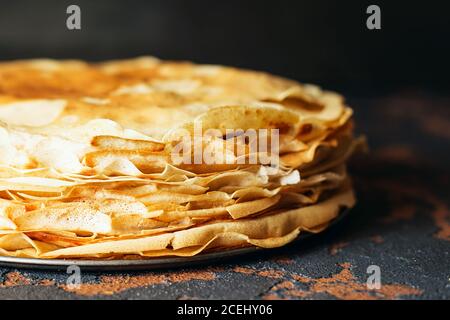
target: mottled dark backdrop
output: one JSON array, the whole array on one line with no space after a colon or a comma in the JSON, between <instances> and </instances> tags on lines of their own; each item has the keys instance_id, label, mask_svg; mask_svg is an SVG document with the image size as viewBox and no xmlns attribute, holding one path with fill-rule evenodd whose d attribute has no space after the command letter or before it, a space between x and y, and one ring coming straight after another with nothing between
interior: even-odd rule
<instances>
[{"instance_id":1,"label":"mottled dark backdrop","mask_svg":"<svg viewBox=\"0 0 450 320\"><path fill-rule=\"evenodd\" d=\"M339 90L371 90L380 88L417 87L444 91L449 83L448 77L450 48L449 33L449 11L444 6L444 1L317 1L239 1L235 0L219 1L167 1L59 0L52 1L14 0L0 0L0 60L37 57L80 58L95 60L150 54L169 59L188 59L203 63L217 63L264 70L305 81L318 83ZM82 10L82 31L70 31L66 29L66 7L71 4L78 4ZM365 26L367 6L372 3L380 5L382 12L382 30L370 31Z\"/></svg>"},{"instance_id":2,"label":"mottled dark backdrop","mask_svg":"<svg viewBox=\"0 0 450 320\"><path fill-rule=\"evenodd\" d=\"M37 299L146 299L150 298L195 299L450 299L450 201L448 192L450 183L450 98L449 94L450 12L443 1L372 1L382 9L382 30L370 31L365 28L367 0L301 1L185 0L181 1L43 0L0 0L0 60L37 57L80 58L95 60L150 54L169 59L186 59L204 63L217 63L264 70L342 91L355 111L356 130L367 135L371 151L369 155L355 159L350 167L358 195L358 204L341 224L321 235L280 249L196 269L166 270L139 273L95 274L83 272L82 285L74 290L67 287L65 272L43 272L0 267L0 298ZM82 31L66 30L66 7L76 3L82 8ZM368 265L381 266L383 287L377 291L366 289Z\"/></svg>"}]
</instances>

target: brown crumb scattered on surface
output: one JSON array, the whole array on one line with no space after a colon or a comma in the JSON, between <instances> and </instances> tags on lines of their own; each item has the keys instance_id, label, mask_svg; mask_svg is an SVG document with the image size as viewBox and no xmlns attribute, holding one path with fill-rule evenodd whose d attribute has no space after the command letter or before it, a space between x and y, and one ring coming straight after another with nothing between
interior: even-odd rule
<instances>
[{"instance_id":1,"label":"brown crumb scattered on surface","mask_svg":"<svg viewBox=\"0 0 450 320\"><path fill-rule=\"evenodd\" d=\"M281 278L284 274L284 272L280 270L267 269L269 270L265 270L257 272L257 275L264 277L275 278Z\"/></svg>"},{"instance_id":2,"label":"brown crumb scattered on surface","mask_svg":"<svg viewBox=\"0 0 450 320\"><path fill-rule=\"evenodd\" d=\"M295 286L293 282L292 281L288 281L286 280L274 286L272 289L276 290L283 289L294 289Z\"/></svg>"},{"instance_id":3,"label":"brown crumb scattered on surface","mask_svg":"<svg viewBox=\"0 0 450 320\"><path fill-rule=\"evenodd\" d=\"M378 235L374 235L370 237L370 239L373 243L378 244L380 244L384 242L384 240L382 236Z\"/></svg>"},{"instance_id":4,"label":"brown crumb scattered on surface","mask_svg":"<svg viewBox=\"0 0 450 320\"><path fill-rule=\"evenodd\" d=\"M175 283L196 280L210 281L215 279L215 273L208 271L189 271L181 272L182 271L165 274L130 275L123 276L119 275L105 276L101 276L99 283L85 283L73 288L66 285L60 285L61 288L67 291L76 293L76 294L88 296L101 295L112 295L129 289L166 283Z\"/></svg>"},{"instance_id":5,"label":"brown crumb scattered on surface","mask_svg":"<svg viewBox=\"0 0 450 320\"><path fill-rule=\"evenodd\" d=\"M185 295L183 295L181 296L176 298L176 300L199 300L199 298L197 297L193 297Z\"/></svg>"},{"instance_id":6,"label":"brown crumb scattered on surface","mask_svg":"<svg viewBox=\"0 0 450 320\"><path fill-rule=\"evenodd\" d=\"M410 205L404 205L397 208L394 208L390 214L386 217L382 219L383 224L384 223L393 223L399 221L406 221L411 220L414 216L416 209L414 206Z\"/></svg>"},{"instance_id":7,"label":"brown crumb scattered on surface","mask_svg":"<svg viewBox=\"0 0 450 320\"><path fill-rule=\"evenodd\" d=\"M331 245L329 251L331 255L335 255L339 253L342 249L348 246L349 244L348 242L340 241L342 242L337 242Z\"/></svg>"},{"instance_id":8,"label":"brown crumb scattered on surface","mask_svg":"<svg viewBox=\"0 0 450 320\"><path fill-rule=\"evenodd\" d=\"M267 294L262 297L265 300L289 300L285 298L284 299L279 296L280 295L274 294Z\"/></svg>"},{"instance_id":9,"label":"brown crumb scattered on surface","mask_svg":"<svg viewBox=\"0 0 450 320\"><path fill-rule=\"evenodd\" d=\"M438 230L435 234L436 237L440 239L450 241L450 213L449 209L445 203L433 196L428 198L434 205L434 209L432 213L433 218L436 226Z\"/></svg>"},{"instance_id":10,"label":"brown crumb scattered on surface","mask_svg":"<svg viewBox=\"0 0 450 320\"><path fill-rule=\"evenodd\" d=\"M241 267L235 267L233 270L234 272L246 274L250 275L263 276L261 277L273 278L277 279L282 277L285 273L285 272L281 270L269 269L261 270L257 270L249 268Z\"/></svg>"},{"instance_id":11,"label":"brown crumb scattered on surface","mask_svg":"<svg viewBox=\"0 0 450 320\"><path fill-rule=\"evenodd\" d=\"M275 258L273 261L280 264L290 264L294 263L294 260L291 258L287 256L282 256Z\"/></svg>"},{"instance_id":12,"label":"brown crumb scattered on surface","mask_svg":"<svg viewBox=\"0 0 450 320\"><path fill-rule=\"evenodd\" d=\"M30 285L32 281L21 273L17 271L12 271L14 272L10 272L5 275L5 279L1 285L0 283L0 287L11 287L23 285Z\"/></svg>"},{"instance_id":13,"label":"brown crumb scattered on surface","mask_svg":"<svg viewBox=\"0 0 450 320\"><path fill-rule=\"evenodd\" d=\"M215 273L209 271L205 271L197 270L198 271L177 272L171 273L166 275L166 279L167 278L169 282L183 282L193 280L200 280L207 281L214 280L216 276Z\"/></svg>"},{"instance_id":14,"label":"brown crumb scattered on surface","mask_svg":"<svg viewBox=\"0 0 450 320\"><path fill-rule=\"evenodd\" d=\"M56 284L56 282L52 279L43 279L38 282L38 285L45 286L52 286Z\"/></svg>"},{"instance_id":15,"label":"brown crumb scattered on surface","mask_svg":"<svg viewBox=\"0 0 450 320\"><path fill-rule=\"evenodd\" d=\"M318 294L326 294L334 297L338 299L353 300L361 300L396 299L405 295L418 295L423 294L421 290L409 286L397 284L383 284L379 290L372 290L367 287L366 283L359 282L352 272L350 263L341 263L342 270L339 273L331 275L330 277L316 278L311 278L295 274L291 275L293 281L285 281L272 287L263 298L266 299L275 299L283 297L288 297L292 299L299 298L307 298L312 297ZM298 288L294 281L298 283L307 286L306 290Z\"/></svg>"},{"instance_id":16,"label":"brown crumb scattered on surface","mask_svg":"<svg viewBox=\"0 0 450 320\"><path fill-rule=\"evenodd\" d=\"M397 181L387 180L378 180L376 186L387 190L397 198L397 200L403 200L412 198L416 199L420 199L432 206L431 217L437 229L438 229L434 236L440 239L450 241L450 210L446 202L435 194L430 192L428 189L420 186L405 184ZM417 208L411 205L403 205L393 211L391 215L383 220L383 221L388 223L395 222L399 220L409 220L413 218Z\"/></svg>"},{"instance_id":17,"label":"brown crumb scattered on surface","mask_svg":"<svg viewBox=\"0 0 450 320\"><path fill-rule=\"evenodd\" d=\"M233 271L238 273L249 274L255 274L256 272L256 270L250 268L242 267L237 266L237 267L234 268Z\"/></svg>"}]
</instances>

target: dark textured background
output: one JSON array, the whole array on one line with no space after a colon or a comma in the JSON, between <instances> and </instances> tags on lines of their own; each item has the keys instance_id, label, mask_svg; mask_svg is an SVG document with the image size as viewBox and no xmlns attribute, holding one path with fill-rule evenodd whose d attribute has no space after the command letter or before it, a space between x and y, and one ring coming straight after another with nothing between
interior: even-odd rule
<instances>
[{"instance_id":1,"label":"dark textured background","mask_svg":"<svg viewBox=\"0 0 450 320\"><path fill-rule=\"evenodd\" d=\"M63 272L46 272L0 268L0 298L68 299L87 298L135 299L152 298L189 299L439 299L450 299L450 217L449 180L450 146L449 43L449 12L443 2L375 1L382 8L382 30L370 31L365 28L365 1L274 1L270 4L262 1L103 1L28 1L0 1L0 59L43 57L101 59L151 54L168 59L184 59L204 63L217 63L263 70L343 91L354 109L358 131L367 134L371 151L369 156L354 160L351 167L358 193L358 204L348 217L332 229L311 239L282 248L221 263L188 269L132 273L82 273L83 285L72 290L66 286L67 275ZM65 30L65 8L72 2L82 7L82 31ZM381 267L382 289L373 291L366 288L367 267L373 264Z\"/></svg>"},{"instance_id":2,"label":"dark textured background","mask_svg":"<svg viewBox=\"0 0 450 320\"><path fill-rule=\"evenodd\" d=\"M300 80L321 84L333 89L349 91L354 90L371 92L375 89L391 89L400 86L417 86L445 90L448 85L450 47L449 34L450 29L449 8L445 1L399 1L335 0L295 1L230 0L224 1L192 0L188 1L116 0L14 0L0 0L0 59L31 58L35 57L80 58L95 60L150 54L167 59L184 59L204 63L215 63L264 70ZM66 7L71 4L78 4L82 11L82 31L69 31L66 27ZM373 3L380 5L382 13L382 30L371 31L366 28L366 7Z\"/></svg>"}]
</instances>

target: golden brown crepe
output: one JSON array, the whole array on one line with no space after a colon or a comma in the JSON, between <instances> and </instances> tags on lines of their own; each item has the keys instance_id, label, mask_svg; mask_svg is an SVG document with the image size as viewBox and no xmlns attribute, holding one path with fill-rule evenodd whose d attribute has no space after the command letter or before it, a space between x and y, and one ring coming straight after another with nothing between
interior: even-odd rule
<instances>
[{"instance_id":1,"label":"golden brown crepe","mask_svg":"<svg viewBox=\"0 0 450 320\"><path fill-rule=\"evenodd\" d=\"M352 111L338 94L263 73L218 66L198 65L186 62L166 62L150 57L91 64L79 61L34 60L0 63L0 255L42 258L120 258L127 255L147 257L166 256L191 256L216 248L227 249L251 245L268 248L281 246L295 239L300 232L320 232L344 209L352 207L355 201L350 180L346 170L346 161L364 142L353 137ZM209 158L197 158L199 148L209 152ZM264 150L252 148L262 141L268 146ZM274 129L280 134L276 138L270 134ZM180 149L184 157L173 157Z\"/></svg>"}]
</instances>

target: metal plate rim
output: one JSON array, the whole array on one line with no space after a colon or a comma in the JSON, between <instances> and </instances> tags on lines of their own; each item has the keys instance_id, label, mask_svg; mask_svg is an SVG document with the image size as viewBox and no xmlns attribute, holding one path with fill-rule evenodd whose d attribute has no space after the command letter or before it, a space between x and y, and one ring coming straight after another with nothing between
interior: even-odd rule
<instances>
[{"instance_id":1,"label":"metal plate rim","mask_svg":"<svg viewBox=\"0 0 450 320\"><path fill-rule=\"evenodd\" d=\"M110 270L139 269L161 269L165 267L179 267L201 263L216 261L222 259L252 253L263 249L255 247L245 247L218 252L207 253L191 257L172 257L141 259L128 259L106 260L87 260L65 259L49 259L27 258L6 257L0 256L0 265L22 268L51 269L64 269L70 266L74 265L84 269L105 271Z\"/></svg>"}]
</instances>

